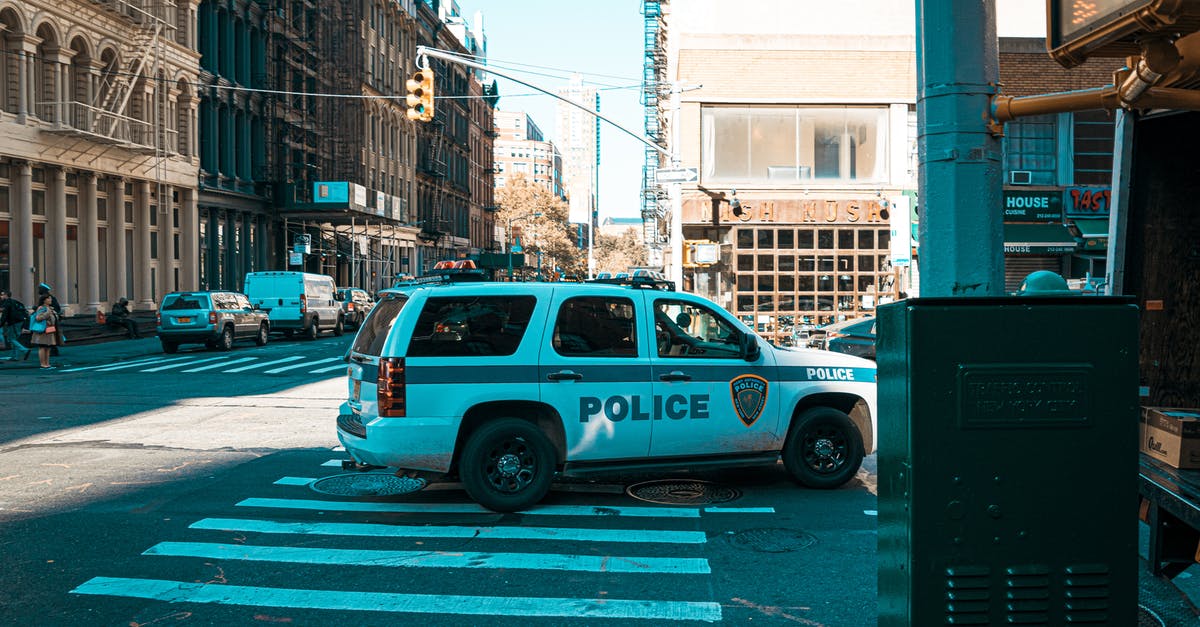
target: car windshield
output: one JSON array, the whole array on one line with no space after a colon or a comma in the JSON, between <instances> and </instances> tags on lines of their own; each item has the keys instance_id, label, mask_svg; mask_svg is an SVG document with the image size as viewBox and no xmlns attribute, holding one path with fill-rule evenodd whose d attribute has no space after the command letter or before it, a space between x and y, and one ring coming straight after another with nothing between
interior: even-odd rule
<instances>
[{"instance_id":1,"label":"car windshield","mask_svg":"<svg viewBox=\"0 0 1200 627\"><path fill-rule=\"evenodd\" d=\"M165 297L161 307L162 310L184 310L207 309L208 296L200 294L170 294Z\"/></svg>"}]
</instances>

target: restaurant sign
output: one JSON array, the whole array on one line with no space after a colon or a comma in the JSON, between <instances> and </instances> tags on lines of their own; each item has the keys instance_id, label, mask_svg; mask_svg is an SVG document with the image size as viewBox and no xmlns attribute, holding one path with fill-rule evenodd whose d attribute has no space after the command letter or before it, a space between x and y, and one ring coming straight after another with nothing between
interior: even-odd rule
<instances>
[{"instance_id":1,"label":"restaurant sign","mask_svg":"<svg viewBox=\"0 0 1200 627\"><path fill-rule=\"evenodd\" d=\"M1062 193L1058 190L1003 190L1004 222L1061 221L1063 217L1063 200Z\"/></svg>"},{"instance_id":2,"label":"restaurant sign","mask_svg":"<svg viewBox=\"0 0 1200 627\"><path fill-rule=\"evenodd\" d=\"M1109 215L1110 211L1112 192L1111 188L1103 187L1074 187L1064 190L1064 200L1066 211L1066 215L1070 217L1095 218L1105 217Z\"/></svg>"}]
</instances>

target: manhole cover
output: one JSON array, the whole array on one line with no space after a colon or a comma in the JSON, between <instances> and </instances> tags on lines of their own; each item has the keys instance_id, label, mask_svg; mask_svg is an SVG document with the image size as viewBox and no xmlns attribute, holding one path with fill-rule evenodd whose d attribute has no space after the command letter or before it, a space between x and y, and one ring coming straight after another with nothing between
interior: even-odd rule
<instances>
[{"instance_id":1,"label":"manhole cover","mask_svg":"<svg viewBox=\"0 0 1200 627\"><path fill-rule=\"evenodd\" d=\"M786 553L808 548L817 542L815 536L798 530L775 528L760 528L740 531L728 536L730 544L737 548L741 548L766 553Z\"/></svg>"},{"instance_id":2,"label":"manhole cover","mask_svg":"<svg viewBox=\"0 0 1200 627\"><path fill-rule=\"evenodd\" d=\"M352 473L331 476L312 482L309 486L318 493L337 496L386 496L413 493L426 487L426 480L418 478L400 477L391 474L375 473Z\"/></svg>"},{"instance_id":3,"label":"manhole cover","mask_svg":"<svg viewBox=\"0 0 1200 627\"><path fill-rule=\"evenodd\" d=\"M654 503L675 505L684 504L699 505L729 502L740 497L742 493L735 489L704 481L694 480L655 480L632 485L625 490L628 495L641 500Z\"/></svg>"},{"instance_id":4,"label":"manhole cover","mask_svg":"<svg viewBox=\"0 0 1200 627\"><path fill-rule=\"evenodd\" d=\"M1166 627L1166 622L1151 610L1143 606L1138 606L1138 627Z\"/></svg>"}]
</instances>

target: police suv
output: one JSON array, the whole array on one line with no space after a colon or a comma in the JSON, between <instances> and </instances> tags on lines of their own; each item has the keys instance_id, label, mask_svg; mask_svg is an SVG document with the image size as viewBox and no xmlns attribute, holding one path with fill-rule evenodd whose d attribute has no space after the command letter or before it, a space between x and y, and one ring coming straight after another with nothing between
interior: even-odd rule
<instances>
[{"instance_id":1,"label":"police suv","mask_svg":"<svg viewBox=\"0 0 1200 627\"><path fill-rule=\"evenodd\" d=\"M349 352L349 398L338 415L338 437L358 464L458 475L470 497L493 511L516 511L543 499L555 475L574 476L633 469L714 467L777 462L780 458L796 481L812 488L834 488L854 477L864 457L875 449L876 417L875 363L843 354L772 347L720 307L701 297L654 288L661 283L653 280L647 286L588 283L468 283L385 291L358 333Z\"/></svg>"}]
</instances>

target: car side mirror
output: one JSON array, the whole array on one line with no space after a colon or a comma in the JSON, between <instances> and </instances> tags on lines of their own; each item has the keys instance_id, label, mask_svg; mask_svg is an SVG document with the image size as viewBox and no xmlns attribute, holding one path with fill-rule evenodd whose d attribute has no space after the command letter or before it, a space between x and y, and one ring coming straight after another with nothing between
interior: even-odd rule
<instances>
[{"instance_id":1,"label":"car side mirror","mask_svg":"<svg viewBox=\"0 0 1200 627\"><path fill-rule=\"evenodd\" d=\"M741 355L744 360L748 362L756 361L759 358L761 350L756 337L753 333L745 332L740 335L740 343Z\"/></svg>"}]
</instances>

